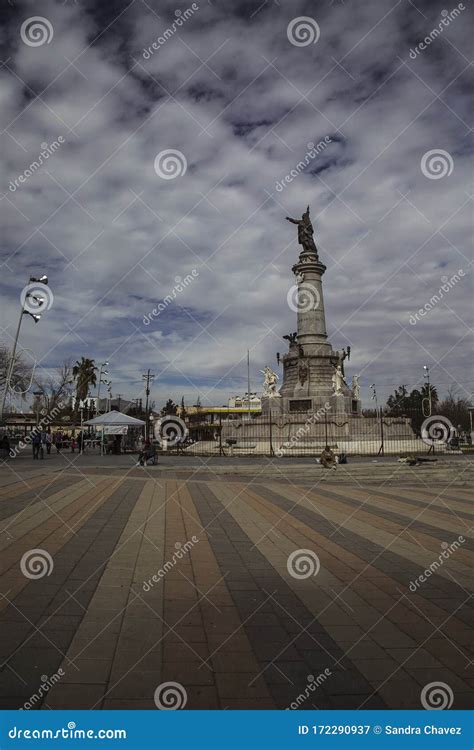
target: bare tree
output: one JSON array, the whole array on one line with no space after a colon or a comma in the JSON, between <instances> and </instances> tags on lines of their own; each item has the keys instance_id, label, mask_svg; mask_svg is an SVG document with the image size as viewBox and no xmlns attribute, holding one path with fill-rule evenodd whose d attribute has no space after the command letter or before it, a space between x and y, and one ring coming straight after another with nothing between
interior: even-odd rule
<instances>
[{"instance_id":1,"label":"bare tree","mask_svg":"<svg viewBox=\"0 0 474 750\"><path fill-rule=\"evenodd\" d=\"M33 373L33 369L30 365L26 363L21 353L17 352L14 363L10 383L10 394L20 396L24 399L31 385ZM5 344L0 344L0 390L3 391L5 387L8 369L11 361L11 353Z\"/></svg>"},{"instance_id":2,"label":"bare tree","mask_svg":"<svg viewBox=\"0 0 474 750\"><path fill-rule=\"evenodd\" d=\"M468 431L470 426L469 411L470 403L468 399L459 396L459 388L453 385L448 391L446 397L438 404L437 408L438 414L445 416L451 421L455 428L460 428Z\"/></svg>"},{"instance_id":3,"label":"bare tree","mask_svg":"<svg viewBox=\"0 0 474 750\"><path fill-rule=\"evenodd\" d=\"M70 363L66 361L56 370L55 375L44 378L36 378L35 385L40 394L39 399L41 403L41 407L49 413L54 409L58 408L59 404L69 401L73 391L73 384L72 369Z\"/></svg>"}]
</instances>

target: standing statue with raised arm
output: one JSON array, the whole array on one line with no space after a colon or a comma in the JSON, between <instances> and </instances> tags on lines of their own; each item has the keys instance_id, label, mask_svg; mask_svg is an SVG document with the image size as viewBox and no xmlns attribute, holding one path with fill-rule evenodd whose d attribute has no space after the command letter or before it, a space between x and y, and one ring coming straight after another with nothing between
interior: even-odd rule
<instances>
[{"instance_id":1,"label":"standing statue with raised arm","mask_svg":"<svg viewBox=\"0 0 474 750\"><path fill-rule=\"evenodd\" d=\"M286 217L287 220L298 226L298 243L302 245L303 251L317 255L317 249L313 237L314 232L309 213L309 205L299 221L290 217Z\"/></svg>"}]
</instances>

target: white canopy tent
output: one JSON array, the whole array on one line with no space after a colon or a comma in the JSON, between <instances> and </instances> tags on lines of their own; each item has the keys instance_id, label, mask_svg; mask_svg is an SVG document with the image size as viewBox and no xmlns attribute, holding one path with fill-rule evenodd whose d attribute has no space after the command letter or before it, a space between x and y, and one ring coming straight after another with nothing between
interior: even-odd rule
<instances>
[{"instance_id":1,"label":"white canopy tent","mask_svg":"<svg viewBox=\"0 0 474 750\"><path fill-rule=\"evenodd\" d=\"M137 427L145 425L145 421L133 417L118 411L110 411L105 413L83 423L86 426L104 427L107 426L133 426Z\"/></svg>"},{"instance_id":2,"label":"white canopy tent","mask_svg":"<svg viewBox=\"0 0 474 750\"><path fill-rule=\"evenodd\" d=\"M145 421L133 417L118 411L109 411L83 423L83 426L101 428L101 453L103 456L104 434L104 429L108 427L141 427L145 425Z\"/></svg>"}]
</instances>

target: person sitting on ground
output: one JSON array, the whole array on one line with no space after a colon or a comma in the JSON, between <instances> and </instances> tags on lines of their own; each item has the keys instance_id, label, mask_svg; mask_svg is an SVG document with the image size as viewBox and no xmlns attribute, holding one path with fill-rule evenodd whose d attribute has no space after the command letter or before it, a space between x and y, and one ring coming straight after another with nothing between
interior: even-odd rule
<instances>
[{"instance_id":1,"label":"person sitting on ground","mask_svg":"<svg viewBox=\"0 0 474 750\"><path fill-rule=\"evenodd\" d=\"M321 465L325 468L331 468L336 469L337 466L336 457L334 453L327 444L322 452L320 457L320 461Z\"/></svg>"},{"instance_id":2,"label":"person sitting on ground","mask_svg":"<svg viewBox=\"0 0 474 750\"><path fill-rule=\"evenodd\" d=\"M137 465L143 466L147 466L147 462L154 454L154 450L149 439L148 438L145 442L143 449L139 452L139 459Z\"/></svg>"}]
</instances>

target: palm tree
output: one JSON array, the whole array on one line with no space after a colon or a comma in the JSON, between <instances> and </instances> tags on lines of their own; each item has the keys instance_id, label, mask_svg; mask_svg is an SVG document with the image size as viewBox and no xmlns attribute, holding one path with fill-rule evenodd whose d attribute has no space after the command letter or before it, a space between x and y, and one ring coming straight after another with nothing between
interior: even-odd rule
<instances>
[{"instance_id":1,"label":"palm tree","mask_svg":"<svg viewBox=\"0 0 474 750\"><path fill-rule=\"evenodd\" d=\"M86 399L89 391L89 388L96 385L96 379L97 381L95 360L83 357L76 362L72 370L73 376L76 382L76 412L78 407L79 401Z\"/></svg>"}]
</instances>

